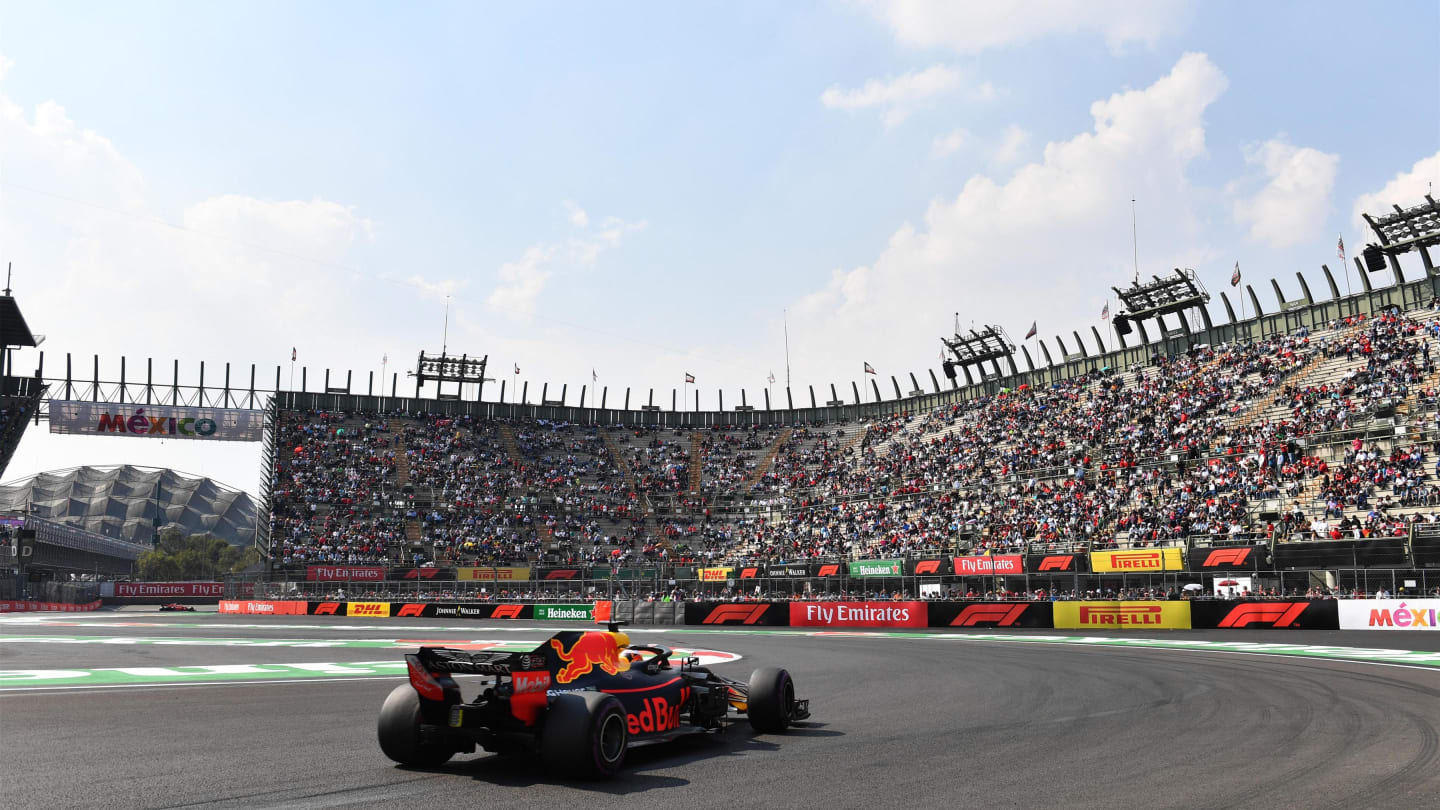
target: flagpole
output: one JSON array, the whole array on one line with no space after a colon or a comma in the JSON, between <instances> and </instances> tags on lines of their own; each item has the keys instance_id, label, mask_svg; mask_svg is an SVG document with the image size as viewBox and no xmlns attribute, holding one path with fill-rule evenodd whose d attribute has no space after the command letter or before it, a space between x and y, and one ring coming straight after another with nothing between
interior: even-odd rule
<instances>
[{"instance_id":1,"label":"flagpole","mask_svg":"<svg viewBox=\"0 0 1440 810\"><path fill-rule=\"evenodd\" d=\"M786 386L788 390L791 385L791 377L790 358L788 346L788 309L782 310L784 322L785 353L786 361Z\"/></svg>"},{"instance_id":2,"label":"flagpole","mask_svg":"<svg viewBox=\"0 0 1440 810\"><path fill-rule=\"evenodd\" d=\"M1135 281L1138 285L1138 229L1136 217L1136 200L1132 197L1132 249L1134 265Z\"/></svg>"}]
</instances>

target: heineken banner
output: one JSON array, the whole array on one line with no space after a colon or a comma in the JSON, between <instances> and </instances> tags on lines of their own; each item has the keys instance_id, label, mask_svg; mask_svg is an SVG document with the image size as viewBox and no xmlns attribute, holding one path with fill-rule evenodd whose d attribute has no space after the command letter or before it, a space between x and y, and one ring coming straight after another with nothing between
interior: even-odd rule
<instances>
[{"instance_id":1,"label":"heineken banner","mask_svg":"<svg viewBox=\"0 0 1440 810\"><path fill-rule=\"evenodd\" d=\"M59 400L50 400L50 432L58 434L120 436L159 439L200 439L204 440L257 442L263 440L264 412L260 410L202 407L123 404Z\"/></svg>"},{"instance_id":2,"label":"heineken banner","mask_svg":"<svg viewBox=\"0 0 1440 810\"><path fill-rule=\"evenodd\" d=\"M535 604L533 608L533 619L547 621L566 620L593 621L593 606L589 604Z\"/></svg>"},{"instance_id":3,"label":"heineken banner","mask_svg":"<svg viewBox=\"0 0 1440 810\"><path fill-rule=\"evenodd\" d=\"M899 559L882 560L853 561L849 563L849 576L853 578L884 577L901 577L904 572L904 561Z\"/></svg>"}]
</instances>

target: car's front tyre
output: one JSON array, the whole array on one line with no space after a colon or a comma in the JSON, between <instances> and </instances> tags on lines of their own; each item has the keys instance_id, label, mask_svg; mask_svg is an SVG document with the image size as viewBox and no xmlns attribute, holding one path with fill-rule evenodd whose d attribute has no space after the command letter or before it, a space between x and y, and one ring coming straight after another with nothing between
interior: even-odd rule
<instances>
[{"instance_id":1,"label":"car's front tyre","mask_svg":"<svg viewBox=\"0 0 1440 810\"><path fill-rule=\"evenodd\" d=\"M542 759L547 768L567 776L585 779L613 777L623 766L628 746L628 729L626 713L621 701L612 695L599 692L578 692L558 695L549 708L542 733L541 746Z\"/></svg>"},{"instance_id":2,"label":"car's front tyre","mask_svg":"<svg viewBox=\"0 0 1440 810\"><path fill-rule=\"evenodd\" d=\"M382 707L377 724L377 732L380 748L385 755L399 764L415 766L435 766L445 763L456 753L454 749L424 742L421 736L421 710L420 699L413 686L406 684L397 687L388 695Z\"/></svg>"},{"instance_id":3,"label":"car's front tyre","mask_svg":"<svg viewBox=\"0 0 1440 810\"><path fill-rule=\"evenodd\" d=\"M773 667L764 667L754 671L749 681L746 713L752 728L760 732L782 732L790 725L796 701L793 681L786 670Z\"/></svg>"}]
</instances>

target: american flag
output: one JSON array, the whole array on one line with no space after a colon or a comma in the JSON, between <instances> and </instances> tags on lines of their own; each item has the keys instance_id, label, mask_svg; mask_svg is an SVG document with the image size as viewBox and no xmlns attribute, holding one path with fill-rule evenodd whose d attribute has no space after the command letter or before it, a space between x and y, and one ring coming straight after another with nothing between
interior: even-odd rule
<instances>
[{"instance_id":1,"label":"american flag","mask_svg":"<svg viewBox=\"0 0 1440 810\"><path fill-rule=\"evenodd\" d=\"M1110 314L1107 301L1102 310L1100 317L1103 319L1109 319Z\"/></svg>"},{"instance_id":2,"label":"american flag","mask_svg":"<svg viewBox=\"0 0 1440 810\"><path fill-rule=\"evenodd\" d=\"M685 383L689 384L693 384L695 381L695 376L687 372L684 376L685 376Z\"/></svg>"},{"instance_id":3,"label":"american flag","mask_svg":"<svg viewBox=\"0 0 1440 810\"><path fill-rule=\"evenodd\" d=\"M1232 287L1236 286L1240 283L1241 277L1241 272L1237 260L1230 281Z\"/></svg>"},{"instance_id":4,"label":"american flag","mask_svg":"<svg viewBox=\"0 0 1440 810\"><path fill-rule=\"evenodd\" d=\"M1344 260L1345 258L1345 250L1343 240L1343 235L1341 235L1338 240L1337 245L1337 251L1339 259Z\"/></svg>"},{"instance_id":5,"label":"american flag","mask_svg":"<svg viewBox=\"0 0 1440 810\"><path fill-rule=\"evenodd\" d=\"M1029 339L1035 337L1038 333L1038 321L1032 321L1032 325L1026 334L1024 339Z\"/></svg>"},{"instance_id":6,"label":"american flag","mask_svg":"<svg viewBox=\"0 0 1440 810\"><path fill-rule=\"evenodd\" d=\"M862 361L864 368L864 373L869 374L876 374L875 369L867 362Z\"/></svg>"}]
</instances>

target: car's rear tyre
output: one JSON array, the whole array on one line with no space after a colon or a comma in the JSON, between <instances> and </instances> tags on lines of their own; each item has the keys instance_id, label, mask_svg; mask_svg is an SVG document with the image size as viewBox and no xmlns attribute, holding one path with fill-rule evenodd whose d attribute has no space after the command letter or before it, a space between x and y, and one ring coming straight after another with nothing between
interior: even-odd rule
<instances>
[{"instance_id":1,"label":"car's rear tyre","mask_svg":"<svg viewBox=\"0 0 1440 810\"><path fill-rule=\"evenodd\" d=\"M628 746L628 729L626 713L621 701L612 695L599 692L577 692L559 695L550 706L542 734L541 747L542 759L547 768L563 775L584 779L613 777L623 766Z\"/></svg>"},{"instance_id":2,"label":"car's rear tyre","mask_svg":"<svg viewBox=\"0 0 1440 810\"><path fill-rule=\"evenodd\" d=\"M782 732L790 725L795 703L795 689L788 671L773 667L764 667L754 671L749 681L747 708L747 715L752 728L761 732Z\"/></svg>"},{"instance_id":3,"label":"car's rear tyre","mask_svg":"<svg viewBox=\"0 0 1440 810\"><path fill-rule=\"evenodd\" d=\"M449 760L456 752L451 748L423 742L420 731L421 721L421 708L420 699L413 686L406 684L397 687L388 695L382 707L377 724L377 732L380 748L385 755L397 763L414 766L437 766Z\"/></svg>"}]
</instances>

